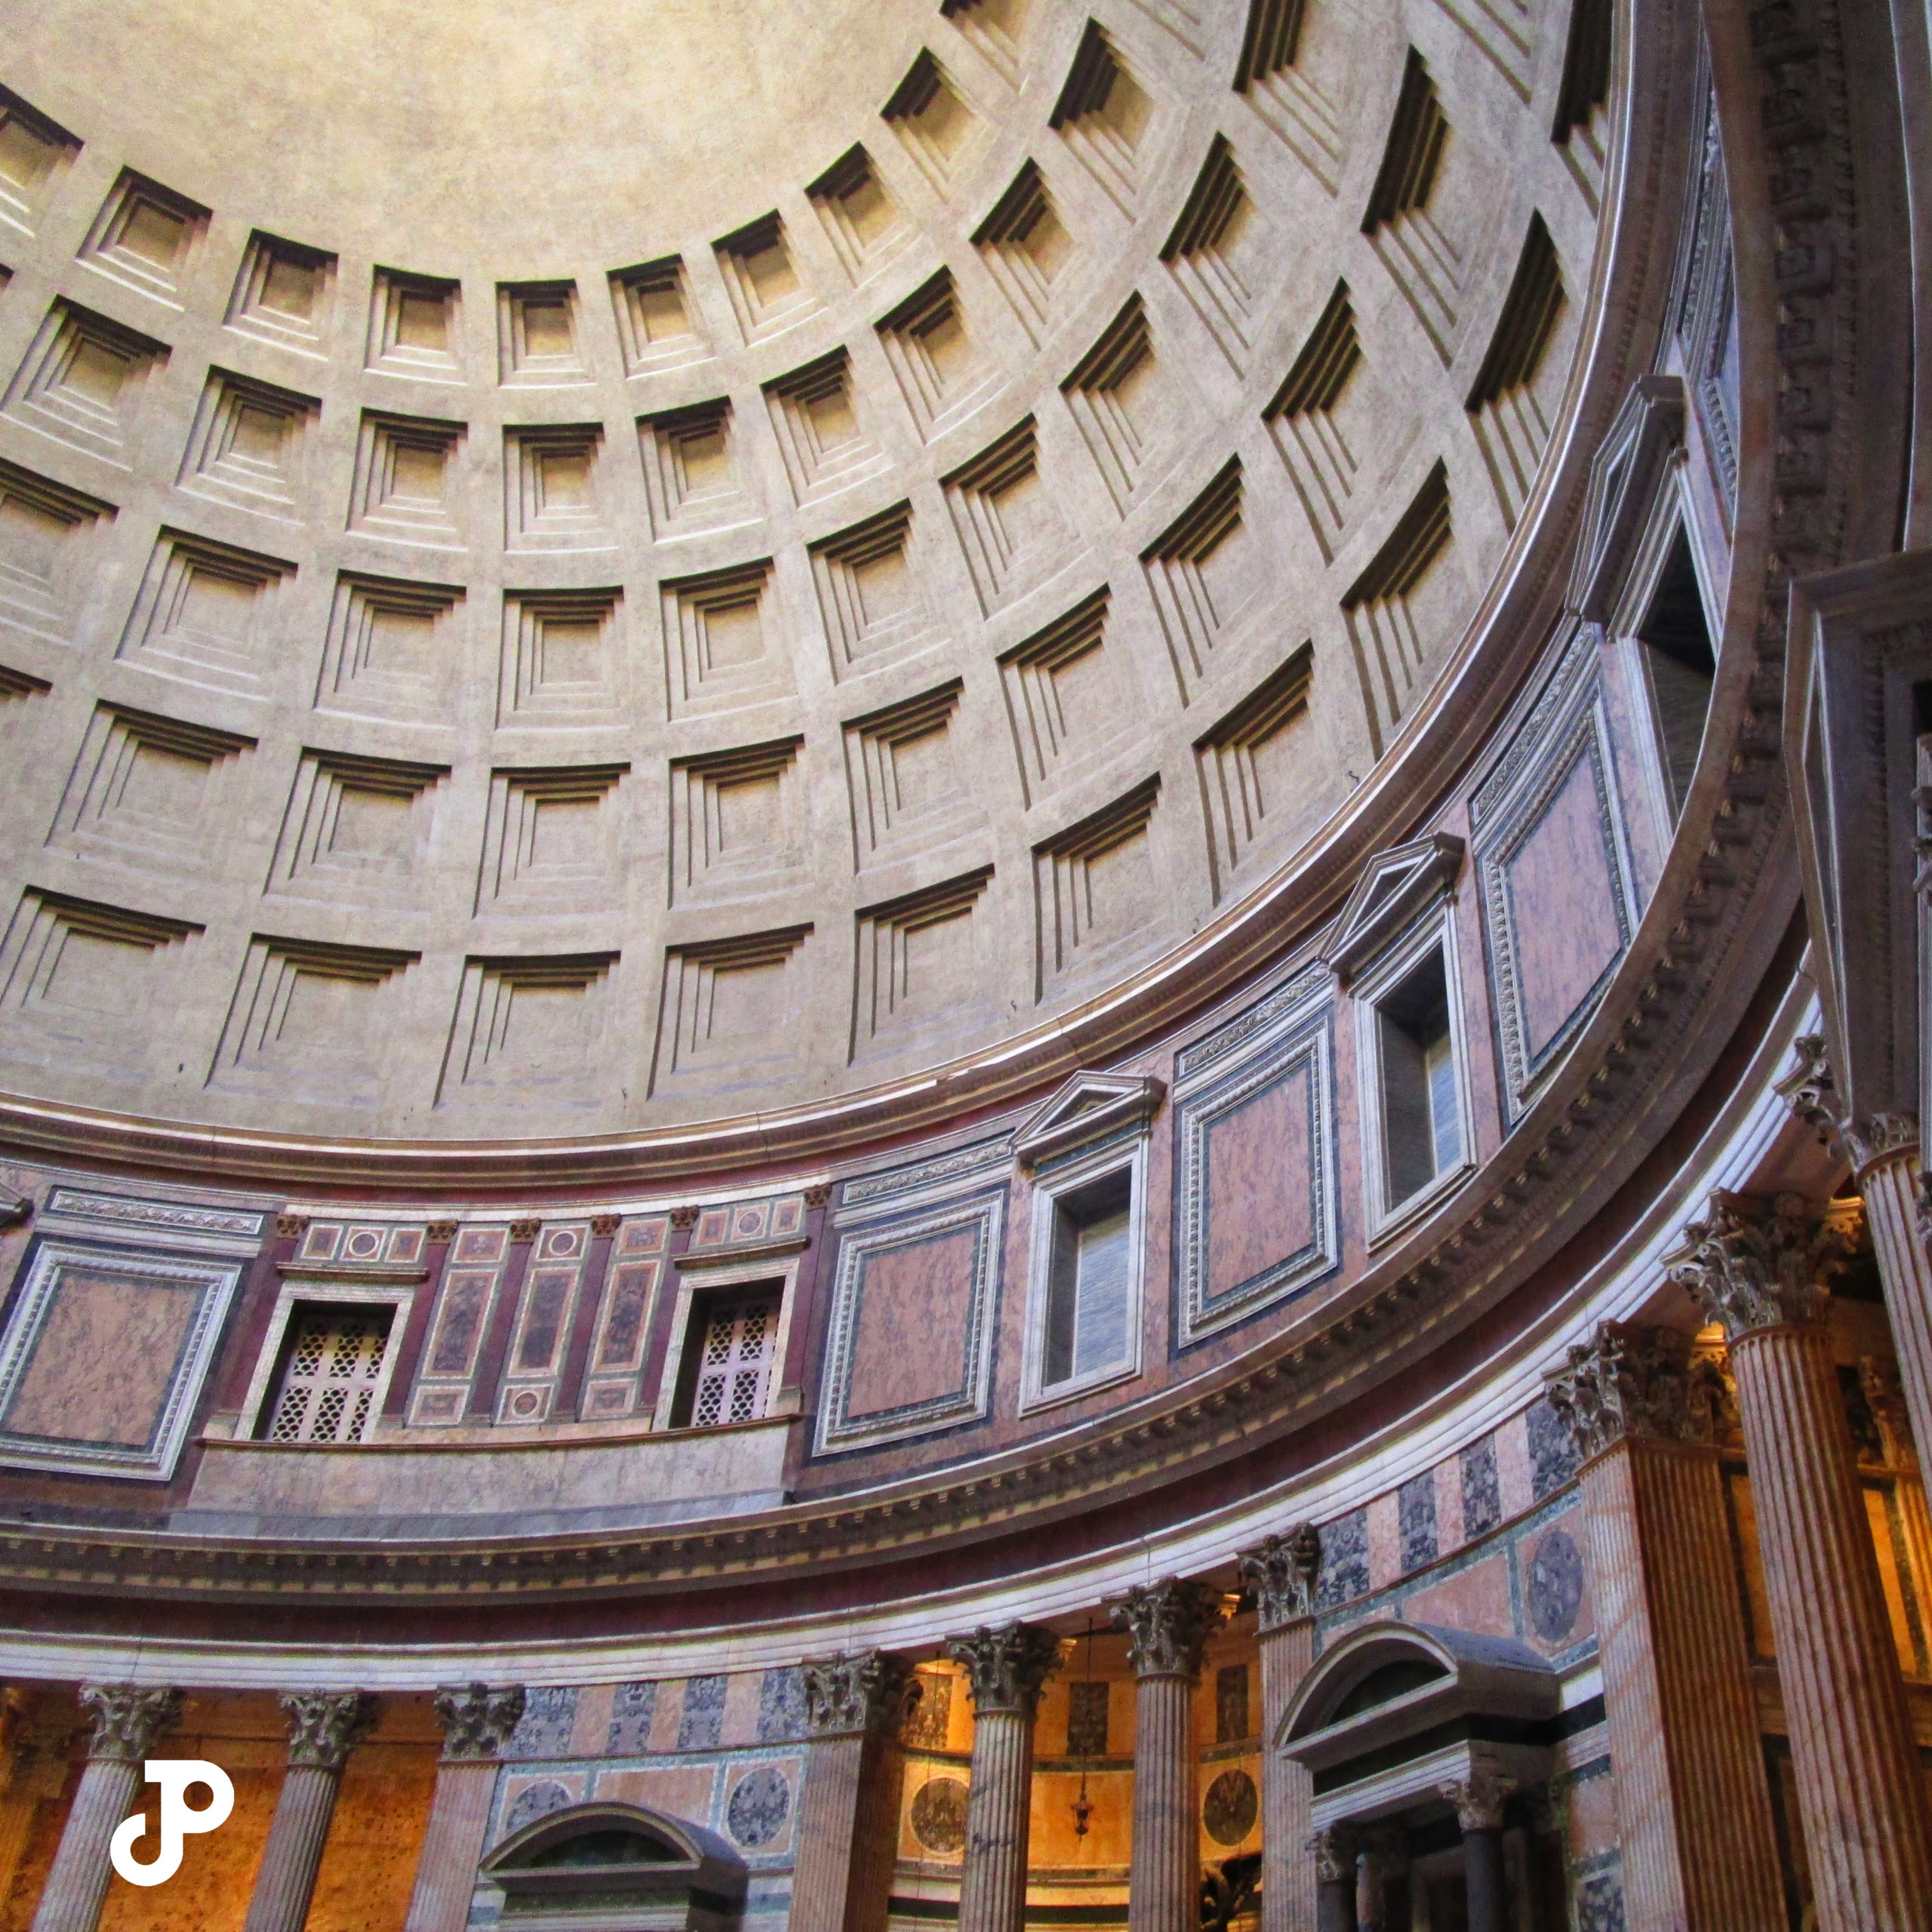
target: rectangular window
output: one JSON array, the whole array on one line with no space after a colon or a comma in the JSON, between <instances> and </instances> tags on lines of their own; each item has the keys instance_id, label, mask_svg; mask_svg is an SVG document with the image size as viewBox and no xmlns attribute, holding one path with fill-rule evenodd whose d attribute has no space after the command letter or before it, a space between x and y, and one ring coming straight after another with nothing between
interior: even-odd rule
<instances>
[{"instance_id":1,"label":"rectangular window","mask_svg":"<svg viewBox=\"0 0 1932 1932\"><path fill-rule=\"evenodd\" d=\"M281 1443L352 1444L364 1440L383 1386L383 1373L395 1311L392 1305L297 1305L288 1320L275 1395L258 1433L267 1441Z\"/></svg>"},{"instance_id":2,"label":"rectangular window","mask_svg":"<svg viewBox=\"0 0 1932 1932\"><path fill-rule=\"evenodd\" d=\"M1443 955L1434 949L1380 1004L1377 1010L1382 1072L1386 1210L1392 1210L1464 1158L1453 1033Z\"/></svg>"},{"instance_id":3,"label":"rectangular window","mask_svg":"<svg viewBox=\"0 0 1932 1932\"><path fill-rule=\"evenodd\" d=\"M774 1284L721 1290L694 1301L686 1328L685 1351L671 1415L672 1428L705 1428L760 1420L766 1417L776 1364L781 1293Z\"/></svg>"},{"instance_id":4,"label":"rectangular window","mask_svg":"<svg viewBox=\"0 0 1932 1932\"><path fill-rule=\"evenodd\" d=\"M1054 1219L1041 1378L1043 1389L1103 1371L1127 1358L1133 1269L1131 1171L1122 1168L1057 1198L1051 1204Z\"/></svg>"},{"instance_id":5,"label":"rectangular window","mask_svg":"<svg viewBox=\"0 0 1932 1932\"><path fill-rule=\"evenodd\" d=\"M1672 816L1681 816L1699 752L1710 703L1715 669L1713 646L1687 536L1681 525L1673 538L1641 621L1635 631L1642 654Z\"/></svg>"}]
</instances>

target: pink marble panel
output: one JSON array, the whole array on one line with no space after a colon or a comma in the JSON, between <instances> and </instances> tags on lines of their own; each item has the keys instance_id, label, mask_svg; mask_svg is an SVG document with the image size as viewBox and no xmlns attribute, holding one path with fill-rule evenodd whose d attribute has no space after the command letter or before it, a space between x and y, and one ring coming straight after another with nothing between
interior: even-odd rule
<instances>
[{"instance_id":1,"label":"pink marble panel","mask_svg":"<svg viewBox=\"0 0 1932 1932\"><path fill-rule=\"evenodd\" d=\"M64 1267L6 1419L7 1429L16 1434L53 1440L143 1447L152 1438L200 1299L198 1287Z\"/></svg>"},{"instance_id":2,"label":"pink marble panel","mask_svg":"<svg viewBox=\"0 0 1932 1932\"><path fill-rule=\"evenodd\" d=\"M977 1230L968 1226L898 1247L875 1251L863 1262L847 1405L847 1415L856 1418L955 1394L962 1388L967 1370L965 1352L977 1244Z\"/></svg>"},{"instance_id":3,"label":"pink marble panel","mask_svg":"<svg viewBox=\"0 0 1932 1932\"><path fill-rule=\"evenodd\" d=\"M1310 1068L1304 1065L1287 1078L1263 1089L1212 1123L1207 1133L1208 1262L1208 1300L1211 1303L1307 1244L1314 1236L1308 1181L1310 1164L1309 1125Z\"/></svg>"}]
</instances>

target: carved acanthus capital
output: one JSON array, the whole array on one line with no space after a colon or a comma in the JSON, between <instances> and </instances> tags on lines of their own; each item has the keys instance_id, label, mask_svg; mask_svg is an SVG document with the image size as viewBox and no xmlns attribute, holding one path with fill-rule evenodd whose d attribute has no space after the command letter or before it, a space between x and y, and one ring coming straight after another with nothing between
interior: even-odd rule
<instances>
[{"instance_id":1,"label":"carved acanthus capital","mask_svg":"<svg viewBox=\"0 0 1932 1932\"><path fill-rule=\"evenodd\" d=\"M947 1656L964 1667L977 1713L1015 1712L1032 1718L1045 1681L1060 1666L1060 1638L1047 1628L1016 1622L995 1629L981 1626L969 1636L951 1638L946 1644Z\"/></svg>"},{"instance_id":2,"label":"carved acanthus capital","mask_svg":"<svg viewBox=\"0 0 1932 1932\"><path fill-rule=\"evenodd\" d=\"M446 1733L442 1758L445 1762L491 1761L498 1758L522 1716L526 1695L522 1685L491 1686L478 1681L466 1686L443 1686L435 1692L433 1706Z\"/></svg>"},{"instance_id":3,"label":"carved acanthus capital","mask_svg":"<svg viewBox=\"0 0 1932 1932\"><path fill-rule=\"evenodd\" d=\"M1112 1611L1113 1625L1129 1635L1129 1660L1137 1677L1176 1675L1192 1678L1198 1675L1206 1642L1226 1616L1222 1592L1197 1580L1171 1577L1149 1586L1132 1588Z\"/></svg>"},{"instance_id":4,"label":"carved acanthus capital","mask_svg":"<svg viewBox=\"0 0 1932 1932\"><path fill-rule=\"evenodd\" d=\"M281 1694L278 1701L290 1723L289 1767L313 1768L340 1773L351 1752L367 1736L377 1721L379 1709L376 1698L364 1693L294 1692Z\"/></svg>"},{"instance_id":5,"label":"carved acanthus capital","mask_svg":"<svg viewBox=\"0 0 1932 1932\"><path fill-rule=\"evenodd\" d=\"M1775 1090L1795 1115L1828 1141L1840 1137L1843 1119L1841 1104L1827 1054L1825 1036L1815 1034L1798 1036L1792 1043L1795 1065L1775 1083Z\"/></svg>"},{"instance_id":6,"label":"carved acanthus capital","mask_svg":"<svg viewBox=\"0 0 1932 1932\"><path fill-rule=\"evenodd\" d=\"M178 1724L183 1709L183 1693L177 1688L85 1683L79 1689L78 1702L93 1721L88 1752L89 1761L138 1764L149 1755L155 1741Z\"/></svg>"},{"instance_id":7,"label":"carved acanthus capital","mask_svg":"<svg viewBox=\"0 0 1932 1932\"><path fill-rule=\"evenodd\" d=\"M1307 1841L1307 1848L1314 1860L1318 1884L1352 1884L1355 1876L1355 1866L1358 1848L1355 1835L1346 1826L1336 1825L1315 1833Z\"/></svg>"},{"instance_id":8,"label":"carved acanthus capital","mask_svg":"<svg viewBox=\"0 0 1932 1932\"><path fill-rule=\"evenodd\" d=\"M1687 1289L1732 1342L1756 1329L1818 1320L1829 1292L1824 1277L1841 1269L1854 1245L1840 1216L1800 1195L1783 1192L1767 1206L1749 1197L1718 1192L1712 1196L1706 1220L1685 1226L1683 1244L1667 1263L1670 1279Z\"/></svg>"},{"instance_id":9,"label":"carved acanthus capital","mask_svg":"<svg viewBox=\"0 0 1932 1932\"><path fill-rule=\"evenodd\" d=\"M1269 1534L1255 1548L1241 1552L1237 1558L1239 1578L1255 1598L1260 1631L1264 1634L1314 1614L1321 1556L1320 1535L1314 1524L1305 1522L1284 1534Z\"/></svg>"},{"instance_id":10,"label":"carved acanthus capital","mask_svg":"<svg viewBox=\"0 0 1932 1932\"><path fill-rule=\"evenodd\" d=\"M874 1730L895 1732L903 1718L911 1683L910 1667L904 1660L880 1650L805 1661L800 1668L808 1730L814 1737L829 1737Z\"/></svg>"},{"instance_id":11,"label":"carved acanthus capital","mask_svg":"<svg viewBox=\"0 0 1932 1932\"><path fill-rule=\"evenodd\" d=\"M1442 1796L1456 1809L1460 1829L1465 1832L1501 1830L1507 1801L1518 1788L1517 1780L1500 1775L1492 1767L1478 1764L1472 1766L1466 1779L1445 1782L1438 1787Z\"/></svg>"},{"instance_id":12,"label":"carved acanthus capital","mask_svg":"<svg viewBox=\"0 0 1932 1932\"><path fill-rule=\"evenodd\" d=\"M1712 1438L1709 1403L1694 1398L1690 1364L1691 1337L1669 1329L1604 1321L1589 1342L1570 1346L1564 1367L1546 1374L1546 1392L1550 1406L1568 1429L1580 1459L1589 1460L1623 1440L1632 1438L1709 1442Z\"/></svg>"},{"instance_id":13,"label":"carved acanthus capital","mask_svg":"<svg viewBox=\"0 0 1932 1932\"><path fill-rule=\"evenodd\" d=\"M1897 1109L1860 1116L1845 1124L1843 1137L1856 1174L1861 1176L1878 1165L1917 1155L1920 1143L1919 1121L1915 1111Z\"/></svg>"}]
</instances>

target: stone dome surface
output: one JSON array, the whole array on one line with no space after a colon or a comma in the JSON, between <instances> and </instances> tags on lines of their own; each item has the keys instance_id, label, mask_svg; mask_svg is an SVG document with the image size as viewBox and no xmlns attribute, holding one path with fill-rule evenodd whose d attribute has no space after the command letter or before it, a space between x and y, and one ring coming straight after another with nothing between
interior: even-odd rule
<instances>
[{"instance_id":1,"label":"stone dome surface","mask_svg":"<svg viewBox=\"0 0 1932 1932\"><path fill-rule=\"evenodd\" d=\"M1481 623L1537 534L1539 462L1564 429L1594 297L1601 136L1552 141L1545 105L1564 41L1512 38L1506 6L1413 43L1399 9L1060 5L677 6L215 8L7 9L17 109L8 124L0 624L22 779L0 807L0 846L17 889L0 956L0 1081L32 1112L202 1126L297 1142L648 1142L895 1105L945 1084L947 1112L1046 1079L1235 980L1281 931L1339 903L1346 860L1429 789L1453 735L1431 692L1492 711L1509 692L1479 669Z\"/></svg>"}]
</instances>

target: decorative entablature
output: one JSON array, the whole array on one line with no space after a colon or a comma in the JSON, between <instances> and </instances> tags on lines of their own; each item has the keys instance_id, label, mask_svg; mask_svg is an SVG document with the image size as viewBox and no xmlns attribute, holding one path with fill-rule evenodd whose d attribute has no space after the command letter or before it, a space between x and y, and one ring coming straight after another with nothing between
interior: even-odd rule
<instances>
[{"instance_id":1,"label":"decorative entablature","mask_svg":"<svg viewBox=\"0 0 1932 1932\"><path fill-rule=\"evenodd\" d=\"M1150 1075L1119 1075L1084 1071L1069 1078L1048 1101L1024 1121L1013 1137L1013 1148L1023 1171L1031 1172L1118 1135L1145 1128L1156 1115L1165 1095L1164 1083Z\"/></svg>"}]
</instances>

